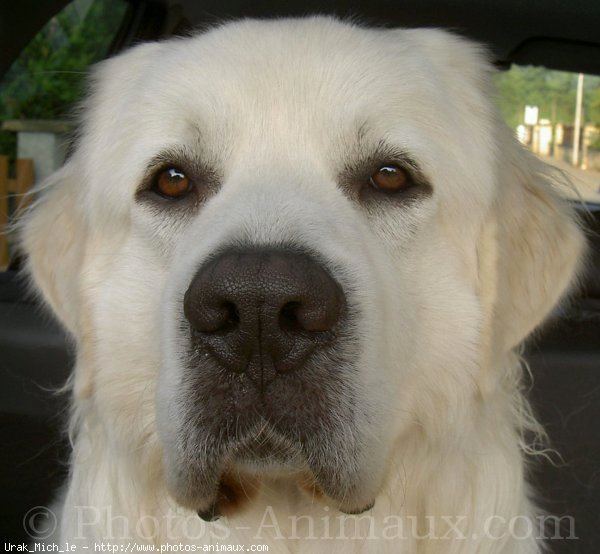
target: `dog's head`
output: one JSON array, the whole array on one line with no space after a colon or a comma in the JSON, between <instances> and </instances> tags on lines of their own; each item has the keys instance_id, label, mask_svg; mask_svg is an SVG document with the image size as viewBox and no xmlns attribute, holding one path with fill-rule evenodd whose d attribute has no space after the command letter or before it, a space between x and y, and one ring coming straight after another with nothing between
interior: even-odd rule
<instances>
[{"instance_id":1,"label":"dog's head","mask_svg":"<svg viewBox=\"0 0 600 554\"><path fill-rule=\"evenodd\" d=\"M79 345L75 392L80 411L92 411L115 448L134 456L150 450L162 459L160 477L181 505L212 514L220 484L231 475L285 475L324 494L324 500L349 513L369 507L385 483L391 460L409 433L425 443L455 434L485 409L487 399L505 387L499 361L544 319L569 285L583 244L579 231L552 191L540 164L518 147L492 108L491 70L480 48L449 34L433 30L369 30L325 18L268 22L250 21L228 24L196 37L143 45L100 65L95 72L77 148L65 166L52 177L24 223L23 240L34 282Z\"/></svg>"}]
</instances>

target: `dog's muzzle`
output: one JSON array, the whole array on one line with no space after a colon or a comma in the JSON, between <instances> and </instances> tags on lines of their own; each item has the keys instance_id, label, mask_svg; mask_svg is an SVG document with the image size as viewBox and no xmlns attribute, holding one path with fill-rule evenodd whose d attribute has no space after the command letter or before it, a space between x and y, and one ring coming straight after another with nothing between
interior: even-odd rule
<instances>
[{"instance_id":1,"label":"dog's muzzle","mask_svg":"<svg viewBox=\"0 0 600 554\"><path fill-rule=\"evenodd\" d=\"M306 254L287 251L251 250L224 252L203 265L193 279L184 297L184 313L193 330L193 340L208 351L221 368L234 373L245 373L256 386L263 389L279 375L302 370L306 361L319 347L335 339L335 331L345 312L345 298L340 286L323 267Z\"/></svg>"},{"instance_id":2,"label":"dog's muzzle","mask_svg":"<svg viewBox=\"0 0 600 554\"><path fill-rule=\"evenodd\" d=\"M189 345L179 352L183 370L169 402L170 417L163 419L167 479L171 492L180 503L208 515L223 511L222 499L232 497L232 475L260 479L284 475L297 480L301 489L308 482L347 512L363 511L374 500L374 485L368 474L363 425L370 422L370 406L365 405L358 377L359 340L356 335L355 310L342 287L318 256L292 249L250 248L224 250L208 258L193 276L184 295L177 345Z\"/></svg>"}]
</instances>

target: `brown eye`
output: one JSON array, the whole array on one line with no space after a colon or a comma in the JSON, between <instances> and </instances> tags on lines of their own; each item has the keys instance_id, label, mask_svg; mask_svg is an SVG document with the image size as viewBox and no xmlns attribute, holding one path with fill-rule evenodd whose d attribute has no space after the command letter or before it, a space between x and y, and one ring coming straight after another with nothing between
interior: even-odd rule
<instances>
[{"instance_id":1,"label":"brown eye","mask_svg":"<svg viewBox=\"0 0 600 554\"><path fill-rule=\"evenodd\" d=\"M411 181L407 172L401 168L391 164L380 167L370 178L371 185L377 189L387 192L395 192L406 188L411 185Z\"/></svg>"},{"instance_id":2,"label":"brown eye","mask_svg":"<svg viewBox=\"0 0 600 554\"><path fill-rule=\"evenodd\" d=\"M170 167L160 172L158 175L155 186L155 190L161 195L168 198L179 198L187 194L191 189L191 181L184 172L175 167Z\"/></svg>"}]
</instances>

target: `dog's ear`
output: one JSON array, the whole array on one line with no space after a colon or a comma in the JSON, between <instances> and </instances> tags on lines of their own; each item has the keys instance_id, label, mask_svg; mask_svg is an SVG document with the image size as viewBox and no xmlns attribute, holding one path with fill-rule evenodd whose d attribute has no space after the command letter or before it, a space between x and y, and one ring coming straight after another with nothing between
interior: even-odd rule
<instances>
[{"instance_id":1,"label":"dog's ear","mask_svg":"<svg viewBox=\"0 0 600 554\"><path fill-rule=\"evenodd\" d=\"M512 137L506 136L498 166L498 193L479 246L480 274L482 289L491 309L492 347L495 352L510 350L520 343L542 322L571 287L581 265L585 241L572 209L556 192L553 183L553 170L526 151Z\"/></svg>"},{"instance_id":2,"label":"dog's ear","mask_svg":"<svg viewBox=\"0 0 600 554\"><path fill-rule=\"evenodd\" d=\"M20 246L26 257L26 267L35 285L59 319L74 336L78 338L78 312L80 288L79 283L85 247L86 231L83 219L80 214L77 173L75 164L72 160L40 184L38 198L23 217L19 225Z\"/></svg>"}]
</instances>

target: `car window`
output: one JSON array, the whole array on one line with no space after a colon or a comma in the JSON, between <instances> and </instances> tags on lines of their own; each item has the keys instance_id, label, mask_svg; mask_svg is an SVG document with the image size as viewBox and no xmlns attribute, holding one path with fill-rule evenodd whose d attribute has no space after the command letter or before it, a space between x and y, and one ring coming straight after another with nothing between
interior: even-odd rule
<instances>
[{"instance_id":1,"label":"car window","mask_svg":"<svg viewBox=\"0 0 600 554\"><path fill-rule=\"evenodd\" d=\"M22 52L0 83L0 227L4 227L14 213L19 199L34 182L45 177L62 164L68 148L68 140L72 125L69 118L74 106L84 92L86 71L89 65L106 57L128 9L126 0L74 0L47 22ZM6 268L12 247L10 235L0 233L0 270Z\"/></svg>"},{"instance_id":2,"label":"car window","mask_svg":"<svg viewBox=\"0 0 600 554\"><path fill-rule=\"evenodd\" d=\"M572 199L600 203L600 77L545 69L541 67L513 65L509 71L499 73L496 78L499 108L506 123L512 128L520 141L546 162L565 172L574 188L560 187Z\"/></svg>"}]
</instances>

